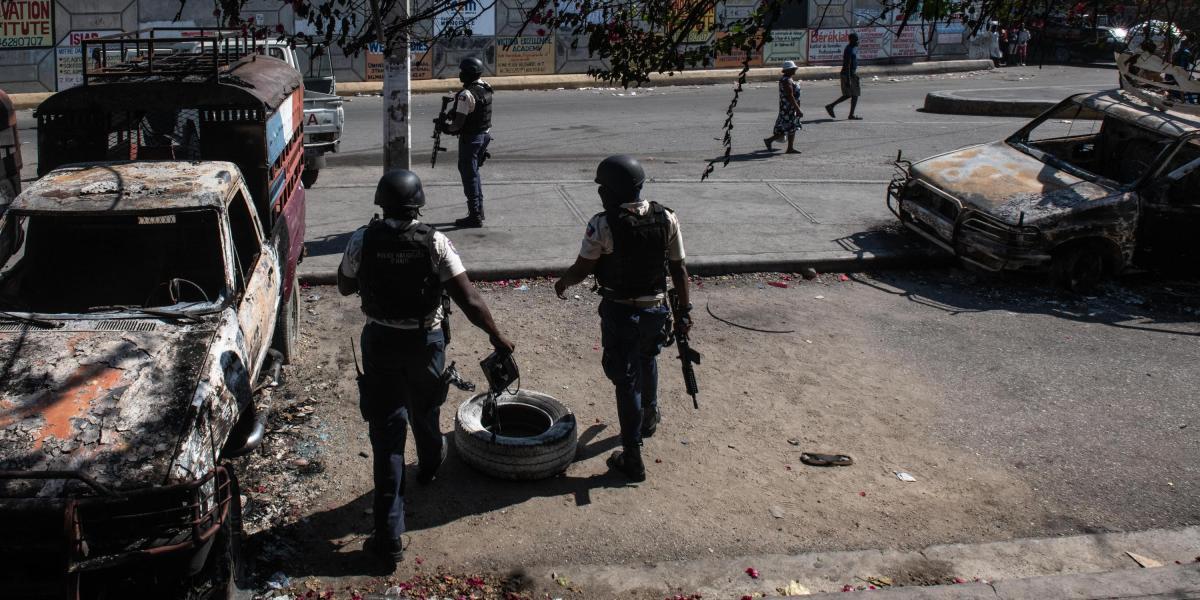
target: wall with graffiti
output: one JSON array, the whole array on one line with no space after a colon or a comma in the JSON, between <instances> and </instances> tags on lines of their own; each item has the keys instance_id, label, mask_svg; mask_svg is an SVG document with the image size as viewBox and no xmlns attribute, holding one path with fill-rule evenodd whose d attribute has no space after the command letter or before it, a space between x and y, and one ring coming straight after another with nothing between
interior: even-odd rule
<instances>
[{"instance_id":1,"label":"wall with graffiti","mask_svg":"<svg viewBox=\"0 0 1200 600\"><path fill-rule=\"evenodd\" d=\"M218 24L210 4L172 0L0 0L0 88L10 92L54 91L80 84L82 77L81 41L112 33L157 27L211 27ZM589 54L586 39L573 36L569 31L549 31L534 23L525 24L525 13L537 0L464 0L457 9L419 27L410 49L415 79L455 77L459 60L472 55L485 61L488 76L583 73L604 63ZM787 3L775 23L771 39L749 58L751 66L773 65L789 59L801 64L837 64L847 37L853 31L860 36L860 60L864 62L895 62L966 57L969 50L961 20L931 24L910 21L900 32L898 16L883 11L878 0L802 0ZM242 15L269 29L295 34L312 30L306 20L296 18L289 3L278 0L251 0ZM332 50L333 65L340 81L382 80L384 59L378 46L371 46L354 56ZM756 9L760 0L724 0L717 3L706 22L723 23L744 17ZM747 57L741 53L712 56L710 68L738 68ZM465 26L471 30L471 36L446 39L441 32ZM711 40L712 32L698 32L685 43L701 43Z\"/></svg>"}]
</instances>

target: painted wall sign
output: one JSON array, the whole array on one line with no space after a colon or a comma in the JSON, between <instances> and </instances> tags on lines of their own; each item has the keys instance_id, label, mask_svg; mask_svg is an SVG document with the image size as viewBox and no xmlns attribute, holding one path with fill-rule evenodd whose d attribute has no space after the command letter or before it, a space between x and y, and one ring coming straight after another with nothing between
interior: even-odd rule
<instances>
[{"instance_id":1,"label":"painted wall sign","mask_svg":"<svg viewBox=\"0 0 1200 600\"><path fill-rule=\"evenodd\" d=\"M493 0L461 0L454 5L452 10L445 11L436 17L434 23L434 35L439 37L446 28L468 28L473 36L494 36L496 20Z\"/></svg>"},{"instance_id":2,"label":"painted wall sign","mask_svg":"<svg viewBox=\"0 0 1200 600\"><path fill-rule=\"evenodd\" d=\"M95 30L93 31L72 31L65 36L55 49L56 57L56 68L57 90L60 91L83 84L83 70L85 58L82 51L82 41L114 34L121 32L116 30Z\"/></svg>"},{"instance_id":3,"label":"painted wall sign","mask_svg":"<svg viewBox=\"0 0 1200 600\"><path fill-rule=\"evenodd\" d=\"M848 28L813 30L809 32L808 61L815 63L840 63L850 33L857 33L859 37L858 57L860 62L887 58L884 44L885 40L886 28L880 27L870 27L868 28Z\"/></svg>"},{"instance_id":4,"label":"painted wall sign","mask_svg":"<svg viewBox=\"0 0 1200 600\"><path fill-rule=\"evenodd\" d=\"M555 55L554 44L549 36L523 36L519 37L503 37L497 38L497 74L501 76L510 75L528 75L553 73L555 69Z\"/></svg>"},{"instance_id":5,"label":"painted wall sign","mask_svg":"<svg viewBox=\"0 0 1200 600\"><path fill-rule=\"evenodd\" d=\"M33 48L54 46L53 23L54 6L52 0L0 0L0 48Z\"/></svg>"},{"instance_id":6,"label":"painted wall sign","mask_svg":"<svg viewBox=\"0 0 1200 600\"><path fill-rule=\"evenodd\" d=\"M784 30L771 32L772 39L764 47L764 63L771 67L789 60L802 64L807 62L808 30Z\"/></svg>"}]
</instances>

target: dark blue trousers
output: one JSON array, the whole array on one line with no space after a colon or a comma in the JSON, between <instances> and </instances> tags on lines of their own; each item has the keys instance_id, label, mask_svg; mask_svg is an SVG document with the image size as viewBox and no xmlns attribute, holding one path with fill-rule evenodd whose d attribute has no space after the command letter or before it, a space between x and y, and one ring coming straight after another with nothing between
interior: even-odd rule
<instances>
[{"instance_id":1,"label":"dark blue trousers","mask_svg":"<svg viewBox=\"0 0 1200 600\"><path fill-rule=\"evenodd\" d=\"M403 330L371 323L364 327L361 338L365 374L370 384L361 394L362 412L368 423L373 456L375 535L397 539L404 532L405 446L408 426L412 428L419 465L435 466L440 459L443 441L439 423L441 405L444 399L444 389L440 379L446 357L442 330Z\"/></svg>"},{"instance_id":2,"label":"dark blue trousers","mask_svg":"<svg viewBox=\"0 0 1200 600\"><path fill-rule=\"evenodd\" d=\"M648 308L639 308L605 299L599 305L603 351L602 363L605 374L614 385L623 446L629 450L637 449L640 444L643 407L658 409L657 389L658 377L657 358L668 335L669 308L664 305Z\"/></svg>"},{"instance_id":3,"label":"dark blue trousers","mask_svg":"<svg viewBox=\"0 0 1200 600\"><path fill-rule=\"evenodd\" d=\"M479 133L474 135L461 135L459 139L458 167L461 177L469 213L483 218L483 200L482 183L479 168L480 163L492 138L489 133Z\"/></svg>"}]
</instances>

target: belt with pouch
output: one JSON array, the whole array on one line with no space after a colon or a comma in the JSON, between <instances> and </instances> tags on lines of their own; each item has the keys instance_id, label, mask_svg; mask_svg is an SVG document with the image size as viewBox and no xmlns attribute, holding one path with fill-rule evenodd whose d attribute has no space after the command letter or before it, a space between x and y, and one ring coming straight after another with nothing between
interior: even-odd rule
<instances>
[{"instance_id":1,"label":"belt with pouch","mask_svg":"<svg viewBox=\"0 0 1200 600\"><path fill-rule=\"evenodd\" d=\"M630 299L618 299L608 298L613 302L624 305L631 306L638 308L652 308L665 304L663 299L644 300Z\"/></svg>"}]
</instances>

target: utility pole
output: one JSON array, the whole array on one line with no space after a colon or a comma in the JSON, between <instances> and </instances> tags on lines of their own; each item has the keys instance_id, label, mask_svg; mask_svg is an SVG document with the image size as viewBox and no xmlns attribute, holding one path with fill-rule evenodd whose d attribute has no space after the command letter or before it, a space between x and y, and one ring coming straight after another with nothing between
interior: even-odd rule
<instances>
[{"instance_id":1,"label":"utility pole","mask_svg":"<svg viewBox=\"0 0 1200 600\"><path fill-rule=\"evenodd\" d=\"M385 33L384 17L380 14L380 0L370 0L374 15L377 39L383 48L384 56L383 113L384 124L383 133L384 171L411 168L411 135L410 110L411 88L410 49L408 27L404 27L393 44L388 44ZM396 0L388 16L393 23L405 21L410 13L410 0Z\"/></svg>"}]
</instances>

